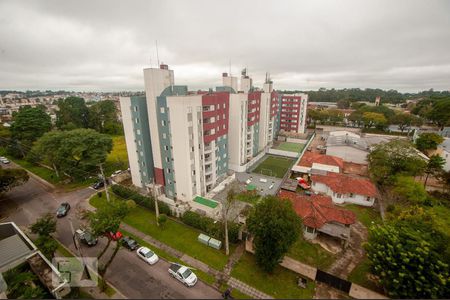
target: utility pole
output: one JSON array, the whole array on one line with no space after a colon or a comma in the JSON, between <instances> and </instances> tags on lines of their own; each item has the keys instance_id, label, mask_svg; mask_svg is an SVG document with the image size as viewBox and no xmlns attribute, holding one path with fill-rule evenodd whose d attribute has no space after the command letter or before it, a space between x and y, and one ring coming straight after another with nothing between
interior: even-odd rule
<instances>
[{"instance_id":1,"label":"utility pole","mask_svg":"<svg viewBox=\"0 0 450 300\"><path fill-rule=\"evenodd\" d=\"M155 179L153 178L152 196L154 197L154 201L156 217L156 223L158 227L159 225L159 211L158 202L157 198L156 191Z\"/></svg>"},{"instance_id":2,"label":"utility pole","mask_svg":"<svg viewBox=\"0 0 450 300\"><path fill-rule=\"evenodd\" d=\"M107 196L107 202L110 202L110 198L108 189L107 182L106 178L104 174L102 164L100 164L100 169L104 184L105 188L106 198Z\"/></svg>"}]
</instances>

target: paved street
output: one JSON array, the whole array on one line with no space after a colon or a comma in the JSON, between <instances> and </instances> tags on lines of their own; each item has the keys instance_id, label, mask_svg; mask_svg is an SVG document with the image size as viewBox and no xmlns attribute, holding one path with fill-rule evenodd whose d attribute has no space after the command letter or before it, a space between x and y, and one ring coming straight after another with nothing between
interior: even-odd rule
<instances>
[{"instance_id":1,"label":"paved street","mask_svg":"<svg viewBox=\"0 0 450 300\"><path fill-rule=\"evenodd\" d=\"M169 263L161 259L158 263L152 266L148 265L137 257L135 253L122 248L109 268L105 278L117 288L128 298L163 298L167 299L174 298L217 298L221 298L220 292L199 280L195 287L188 288L168 274ZM0 218L4 221L13 221L23 228L32 223L43 214L50 212L54 213L59 204L63 202L69 202L72 207L67 217L58 219L56 236L60 242L75 252L72 239L70 220L76 230L82 221L78 219L79 211L82 201L88 198L97 191L89 188L67 193L60 193L54 192L32 177L27 183L6 194L0 201ZM105 246L106 238L100 238L98 244L94 247L90 248L83 246L83 256L96 256ZM114 246L112 242L109 252L104 255L106 260Z\"/></svg>"}]
</instances>

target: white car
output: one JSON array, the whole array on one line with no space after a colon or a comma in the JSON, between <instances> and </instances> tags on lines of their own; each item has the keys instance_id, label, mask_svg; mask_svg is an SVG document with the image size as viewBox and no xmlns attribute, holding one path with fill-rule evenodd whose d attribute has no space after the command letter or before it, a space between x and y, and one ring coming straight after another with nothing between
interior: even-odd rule
<instances>
[{"instance_id":1,"label":"white car","mask_svg":"<svg viewBox=\"0 0 450 300\"><path fill-rule=\"evenodd\" d=\"M122 170L117 170L113 172L111 176L112 177L113 177L122 173Z\"/></svg>"},{"instance_id":2,"label":"white car","mask_svg":"<svg viewBox=\"0 0 450 300\"><path fill-rule=\"evenodd\" d=\"M0 158L0 162L1 162L5 164L9 164L10 162L7 158L3 157Z\"/></svg>"},{"instance_id":3,"label":"white car","mask_svg":"<svg viewBox=\"0 0 450 300\"><path fill-rule=\"evenodd\" d=\"M153 251L146 247L140 247L136 252L138 256L149 264L152 265L158 262L159 258Z\"/></svg>"},{"instance_id":4,"label":"white car","mask_svg":"<svg viewBox=\"0 0 450 300\"><path fill-rule=\"evenodd\" d=\"M176 263L172 263L168 270L169 274L173 277L177 279L184 284L189 287L190 287L194 286L197 282L197 276L187 267Z\"/></svg>"}]
</instances>

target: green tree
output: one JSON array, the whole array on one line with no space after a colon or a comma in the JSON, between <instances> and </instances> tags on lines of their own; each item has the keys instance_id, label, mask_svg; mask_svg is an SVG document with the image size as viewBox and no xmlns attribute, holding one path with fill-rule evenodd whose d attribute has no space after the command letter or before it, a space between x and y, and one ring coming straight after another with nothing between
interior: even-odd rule
<instances>
[{"instance_id":1,"label":"green tree","mask_svg":"<svg viewBox=\"0 0 450 300\"><path fill-rule=\"evenodd\" d=\"M346 109L350 108L351 102L350 100L346 99L342 99L337 101L337 107L340 109Z\"/></svg>"},{"instance_id":2,"label":"green tree","mask_svg":"<svg viewBox=\"0 0 450 300\"><path fill-rule=\"evenodd\" d=\"M328 109L322 112L326 115L325 116L327 121L333 125L334 125L337 123L342 122L344 118L344 114L340 111L336 109Z\"/></svg>"},{"instance_id":3,"label":"green tree","mask_svg":"<svg viewBox=\"0 0 450 300\"><path fill-rule=\"evenodd\" d=\"M440 99L434 102L430 111L428 112L427 117L443 130L444 125L445 126L446 126L450 125L450 97L449 97L445 99Z\"/></svg>"},{"instance_id":4,"label":"green tree","mask_svg":"<svg viewBox=\"0 0 450 300\"><path fill-rule=\"evenodd\" d=\"M395 175L400 174L414 176L422 174L426 165L425 161L417 152L417 151L410 142L402 140L394 140L389 142L376 145L372 151L368 154L369 172L373 180L374 180L379 184L393 183L392 179L393 179Z\"/></svg>"},{"instance_id":5,"label":"green tree","mask_svg":"<svg viewBox=\"0 0 450 300\"><path fill-rule=\"evenodd\" d=\"M423 152L427 153L430 149L431 150L437 149L437 146L443 142L444 138L438 134L434 133L421 133L415 142L418 149Z\"/></svg>"},{"instance_id":6,"label":"green tree","mask_svg":"<svg viewBox=\"0 0 450 300\"><path fill-rule=\"evenodd\" d=\"M64 130L72 130L78 128L87 128L89 124L89 111L83 98L75 97L71 97L73 96L58 100L58 110L56 113L56 125L59 129Z\"/></svg>"},{"instance_id":7,"label":"green tree","mask_svg":"<svg viewBox=\"0 0 450 300\"><path fill-rule=\"evenodd\" d=\"M390 123L393 124L398 125L398 127L401 131L402 132L412 126L418 126L420 127L423 123L422 119L418 117L411 114L403 113L397 113L390 119Z\"/></svg>"},{"instance_id":8,"label":"green tree","mask_svg":"<svg viewBox=\"0 0 450 300\"><path fill-rule=\"evenodd\" d=\"M365 127L370 128L374 126L377 128L382 129L387 125L387 121L386 117L382 114L381 113L369 112L364 112L362 116L362 119Z\"/></svg>"},{"instance_id":9,"label":"green tree","mask_svg":"<svg viewBox=\"0 0 450 300\"><path fill-rule=\"evenodd\" d=\"M432 155L429 160L425 169L425 173L426 175L424 183L424 187L426 187L429 175L433 176L437 175L443 171L443 167L445 164L446 160L440 156L438 155Z\"/></svg>"},{"instance_id":10,"label":"green tree","mask_svg":"<svg viewBox=\"0 0 450 300\"><path fill-rule=\"evenodd\" d=\"M267 196L255 205L247 220L248 230L254 236L255 256L258 265L267 272L272 272L282 259L293 243L298 239L301 228L301 221L293 209L291 203L287 200L281 200L274 196Z\"/></svg>"},{"instance_id":11,"label":"green tree","mask_svg":"<svg viewBox=\"0 0 450 300\"><path fill-rule=\"evenodd\" d=\"M122 129L121 124L118 120L117 115L117 109L113 101L108 100L97 102L89 107L89 115L92 116L89 120L89 127L101 133L116 134L120 134Z\"/></svg>"},{"instance_id":12,"label":"green tree","mask_svg":"<svg viewBox=\"0 0 450 300\"><path fill-rule=\"evenodd\" d=\"M107 244L103 250L99 253L98 258L99 259L105 254L110 245L112 240L110 234L111 233L115 234L118 230L123 219L128 214L129 210L127 203L123 201L119 201L115 200L108 203L108 205L102 206L98 208L95 212L91 212L88 216L90 227L92 229L92 233L96 236L106 236L108 240ZM120 247L120 244L117 240L116 245L113 253L110 257L107 262L99 267L99 273L102 277L105 275L108 268L114 259ZM107 287L102 285L102 289Z\"/></svg>"},{"instance_id":13,"label":"green tree","mask_svg":"<svg viewBox=\"0 0 450 300\"><path fill-rule=\"evenodd\" d=\"M51 120L50 116L45 112L45 107L41 106L35 107L25 106L21 107L17 113L13 113L13 122L11 126L11 135L12 139L19 141L19 148L21 157L24 157L35 141L45 133L49 131L52 127Z\"/></svg>"},{"instance_id":14,"label":"green tree","mask_svg":"<svg viewBox=\"0 0 450 300\"><path fill-rule=\"evenodd\" d=\"M56 172L63 172L68 175L80 179L86 178L88 174L98 170L98 165L105 162L107 155L112 149L112 141L111 137L97 132L91 129L76 129L69 131L54 131L46 134L37 141L32 149L32 153L43 161L53 165Z\"/></svg>"},{"instance_id":15,"label":"green tree","mask_svg":"<svg viewBox=\"0 0 450 300\"><path fill-rule=\"evenodd\" d=\"M57 241L53 238L49 236L40 236L36 239L35 243L36 245L46 258L50 260L54 257L54 254L58 247L58 245Z\"/></svg>"},{"instance_id":16,"label":"green tree","mask_svg":"<svg viewBox=\"0 0 450 300\"><path fill-rule=\"evenodd\" d=\"M29 271L20 271L15 268L9 270L4 274L4 278L7 283L7 290L8 298L15 299L43 299L47 296L45 292L41 286L36 286L35 281L38 281L38 276Z\"/></svg>"},{"instance_id":17,"label":"green tree","mask_svg":"<svg viewBox=\"0 0 450 300\"><path fill-rule=\"evenodd\" d=\"M413 299L420 298L445 298L449 292L449 266L444 257L448 254L448 236L438 230L432 217L420 207L414 206L402 212L398 218L393 219L382 225L375 225L370 228L368 241L365 247L374 273L380 277L381 283L391 298L409 298Z\"/></svg>"},{"instance_id":18,"label":"green tree","mask_svg":"<svg viewBox=\"0 0 450 300\"><path fill-rule=\"evenodd\" d=\"M397 199L405 203L419 204L423 203L428 199L428 195L424 187L419 183L415 181L413 177L401 175L397 175L395 178L395 182L392 190Z\"/></svg>"},{"instance_id":19,"label":"green tree","mask_svg":"<svg viewBox=\"0 0 450 300\"><path fill-rule=\"evenodd\" d=\"M310 122L312 121L315 126L317 122L320 123L321 123L326 119L326 115L320 110L316 109L312 109L307 111L307 115Z\"/></svg>"},{"instance_id":20,"label":"green tree","mask_svg":"<svg viewBox=\"0 0 450 300\"><path fill-rule=\"evenodd\" d=\"M0 195L3 193L8 191L15 187L23 184L28 181L29 177L28 173L23 169L11 168L6 169L2 168L0 168Z\"/></svg>"},{"instance_id":21,"label":"green tree","mask_svg":"<svg viewBox=\"0 0 450 300\"><path fill-rule=\"evenodd\" d=\"M53 216L52 214L47 214L40 218L33 224L30 227L31 232L40 236L49 236L56 231L56 220Z\"/></svg>"},{"instance_id":22,"label":"green tree","mask_svg":"<svg viewBox=\"0 0 450 300\"><path fill-rule=\"evenodd\" d=\"M352 112L348 118L348 120L352 122L352 123L358 127L361 127L363 124L363 112L358 110L357 110L353 112Z\"/></svg>"}]
</instances>

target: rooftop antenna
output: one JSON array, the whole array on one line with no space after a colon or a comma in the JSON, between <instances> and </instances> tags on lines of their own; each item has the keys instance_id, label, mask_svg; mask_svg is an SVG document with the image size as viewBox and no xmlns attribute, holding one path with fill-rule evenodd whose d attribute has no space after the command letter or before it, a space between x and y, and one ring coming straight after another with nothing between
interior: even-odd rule
<instances>
[{"instance_id":1,"label":"rooftop antenna","mask_svg":"<svg viewBox=\"0 0 450 300\"><path fill-rule=\"evenodd\" d=\"M157 61L158 62L157 69L160 65L159 58L158 47L157 40L155 41L156 43L156 47Z\"/></svg>"}]
</instances>

